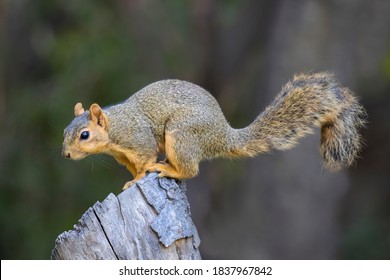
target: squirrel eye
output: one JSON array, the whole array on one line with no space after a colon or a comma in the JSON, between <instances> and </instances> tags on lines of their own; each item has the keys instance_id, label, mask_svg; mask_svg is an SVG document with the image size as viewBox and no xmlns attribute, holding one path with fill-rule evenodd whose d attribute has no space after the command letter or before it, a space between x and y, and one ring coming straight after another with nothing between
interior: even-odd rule
<instances>
[{"instance_id":1,"label":"squirrel eye","mask_svg":"<svg viewBox=\"0 0 390 280\"><path fill-rule=\"evenodd\" d=\"M85 140L89 138L89 132L87 131L83 131L80 136L81 141L82 140Z\"/></svg>"}]
</instances>

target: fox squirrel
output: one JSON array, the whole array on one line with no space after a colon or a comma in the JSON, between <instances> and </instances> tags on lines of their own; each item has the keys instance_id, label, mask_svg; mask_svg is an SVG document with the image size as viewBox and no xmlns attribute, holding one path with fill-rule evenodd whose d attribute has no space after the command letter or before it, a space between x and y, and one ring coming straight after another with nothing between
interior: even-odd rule
<instances>
[{"instance_id":1,"label":"fox squirrel","mask_svg":"<svg viewBox=\"0 0 390 280\"><path fill-rule=\"evenodd\" d=\"M89 111L84 110L80 102L74 108L75 118L64 131L63 156L75 160L81 159L91 154L104 153L111 155L132 173L134 180L125 183L124 190L141 178L148 172L159 172L159 177L168 177L178 179L187 179L197 175L200 160L222 157L233 158L250 157L273 150L286 150L293 147L301 137L312 132L312 126L321 126L321 141L320 150L327 168L335 170L353 163L360 149L362 141L358 129L364 125L365 111L348 89L339 86L332 74L326 73L297 75L285 85L272 103L247 127L240 129L233 129L227 122L217 102L212 95L202 88L189 82L177 80L163 80L150 84L133 95L124 102L103 108L96 104L91 105ZM158 153L165 153L166 161L157 162Z\"/></svg>"}]
</instances>

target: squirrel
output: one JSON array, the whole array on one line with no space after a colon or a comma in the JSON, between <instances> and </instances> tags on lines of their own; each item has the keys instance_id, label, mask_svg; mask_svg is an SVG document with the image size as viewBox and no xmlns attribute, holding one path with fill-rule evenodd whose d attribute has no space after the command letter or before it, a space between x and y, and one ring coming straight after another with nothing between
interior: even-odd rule
<instances>
[{"instance_id":1,"label":"squirrel","mask_svg":"<svg viewBox=\"0 0 390 280\"><path fill-rule=\"evenodd\" d=\"M295 146L300 138L312 132L314 126L321 127L320 151L324 159L325 167L334 170L350 166L356 159L363 142L358 129L365 125L365 111L349 89L339 86L332 74L325 72L310 74L298 74L285 85L275 99L249 126L239 129L231 128L215 98L203 88L189 82L177 80L164 80L155 82L145 87L121 103L103 108L95 103L90 106L89 111L85 111L79 102L74 107L75 118L64 131L63 156L70 159L78 160L92 154L105 153L112 156L130 171L134 179L126 183L122 189L126 189L150 172L158 172L160 177L167 177L177 179L187 179L198 175L200 161L219 157L234 158L250 157L273 150L286 150ZM166 161L157 162L158 153L165 153Z\"/></svg>"}]
</instances>

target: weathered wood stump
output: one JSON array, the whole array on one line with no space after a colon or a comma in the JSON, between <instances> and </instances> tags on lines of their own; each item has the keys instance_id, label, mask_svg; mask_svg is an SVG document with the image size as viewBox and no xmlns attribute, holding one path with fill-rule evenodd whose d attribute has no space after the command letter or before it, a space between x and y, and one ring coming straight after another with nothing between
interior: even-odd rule
<instances>
[{"instance_id":1,"label":"weathered wood stump","mask_svg":"<svg viewBox=\"0 0 390 280\"><path fill-rule=\"evenodd\" d=\"M202 259L198 249L200 242L199 236L191 218L189 204L185 194L186 188L184 182L177 182L172 179L158 178L156 173L151 173L131 187L117 196L111 193L102 203L97 202L85 212L79 222L74 226L74 230L66 231L58 236L55 243L55 247L52 252L51 259L175 259Z\"/></svg>"}]
</instances>

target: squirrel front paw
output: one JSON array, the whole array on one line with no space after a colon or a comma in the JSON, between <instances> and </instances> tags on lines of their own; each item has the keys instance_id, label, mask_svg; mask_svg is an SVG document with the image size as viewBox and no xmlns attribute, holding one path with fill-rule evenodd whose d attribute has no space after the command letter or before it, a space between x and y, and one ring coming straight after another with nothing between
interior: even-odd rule
<instances>
[{"instance_id":1,"label":"squirrel front paw","mask_svg":"<svg viewBox=\"0 0 390 280\"><path fill-rule=\"evenodd\" d=\"M139 181L137 180L133 180L126 182L122 189L122 191L126 190L127 189L136 183L136 181Z\"/></svg>"},{"instance_id":2,"label":"squirrel front paw","mask_svg":"<svg viewBox=\"0 0 390 280\"><path fill-rule=\"evenodd\" d=\"M123 191L136 184L142 177L138 177L140 178L136 178L130 181L126 182L123 188L122 189Z\"/></svg>"}]
</instances>

